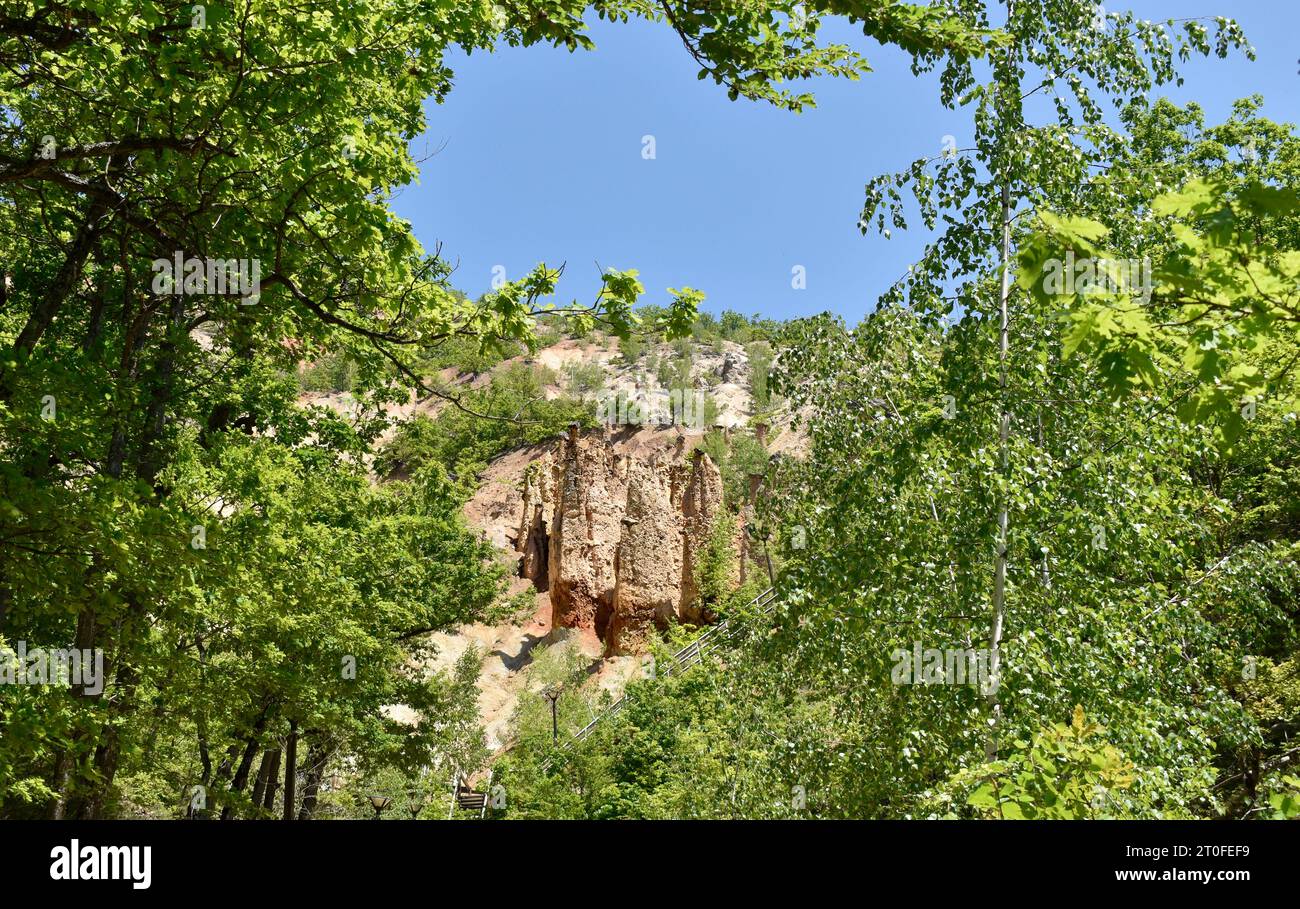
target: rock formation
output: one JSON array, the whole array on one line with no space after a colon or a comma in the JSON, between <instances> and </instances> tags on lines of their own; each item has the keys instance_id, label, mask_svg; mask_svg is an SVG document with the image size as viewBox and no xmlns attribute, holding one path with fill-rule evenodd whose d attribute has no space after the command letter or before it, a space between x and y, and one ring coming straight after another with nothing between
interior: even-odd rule
<instances>
[{"instance_id":1,"label":"rock formation","mask_svg":"<svg viewBox=\"0 0 1300 909\"><path fill-rule=\"evenodd\" d=\"M703 452L686 453L683 438L672 453L653 454L644 460L617 454L607 432L581 435L574 426L549 454L531 464L525 474L522 509L516 543L520 556L520 572L542 590L549 590L554 627L591 629L604 643L606 655L638 652L650 630L675 620L700 621L698 558L722 509L722 479L719 470Z\"/></svg>"}]
</instances>

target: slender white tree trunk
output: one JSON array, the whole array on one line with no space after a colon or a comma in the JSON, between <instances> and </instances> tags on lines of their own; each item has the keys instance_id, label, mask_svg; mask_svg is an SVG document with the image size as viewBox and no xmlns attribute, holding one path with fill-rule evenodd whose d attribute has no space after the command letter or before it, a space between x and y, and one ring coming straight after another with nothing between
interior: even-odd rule
<instances>
[{"instance_id":1,"label":"slender white tree trunk","mask_svg":"<svg viewBox=\"0 0 1300 909\"><path fill-rule=\"evenodd\" d=\"M1001 645L1005 615L1005 596L1007 561L1008 515L1007 495L1005 489L1000 492L992 602L993 618L989 649L989 690L986 694L992 710L991 725L986 745L986 760L991 761L997 758L997 740L1001 717L1001 708L998 696L1000 684ZM1008 464L1008 445L1011 415L1007 398L1009 333L1008 301L1010 290L1010 220L1011 210L1009 185L1004 182L1002 189L1001 220L1002 235L1001 256L999 359L999 383L1001 407L999 434L999 448L1003 478L1005 482Z\"/></svg>"}]
</instances>

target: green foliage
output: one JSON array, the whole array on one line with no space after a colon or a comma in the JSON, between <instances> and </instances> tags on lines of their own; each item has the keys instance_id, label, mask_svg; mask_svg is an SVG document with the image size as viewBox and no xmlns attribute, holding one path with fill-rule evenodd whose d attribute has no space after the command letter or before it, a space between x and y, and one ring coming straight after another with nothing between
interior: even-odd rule
<instances>
[{"instance_id":1,"label":"green foliage","mask_svg":"<svg viewBox=\"0 0 1300 909\"><path fill-rule=\"evenodd\" d=\"M344 354L327 354L316 362L303 366L298 373L300 390L311 392L351 392L356 383L356 365Z\"/></svg>"},{"instance_id":2,"label":"green foliage","mask_svg":"<svg viewBox=\"0 0 1300 909\"><path fill-rule=\"evenodd\" d=\"M574 363L565 368L566 391L569 396L583 402L592 401L605 384L604 370L600 363Z\"/></svg>"},{"instance_id":3,"label":"green foliage","mask_svg":"<svg viewBox=\"0 0 1300 909\"><path fill-rule=\"evenodd\" d=\"M453 369L460 374L478 375L488 371L507 358L522 354L525 349L522 344L514 343L491 342L485 343L475 338L453 337L428 350L419 363L423 375L434 375L445 369Z\"/></svg>"},{"instance_id":4,"label":"green foliage","mask_svg":"<svg viewBox=\"0 0 1300 909\"><path fill-rule=\"evenodd\" d=\"M726 599L733 586L736 568L735 525L726 512L714 520L703 549L699 555L697 563L699 598L701 604L713 611Z\"/></svg>"},{"instance_id":5,"label":"green foliage","mask_svg":"<svg viewBox=\"0 0 1300 909\"><path fill-rule=\"evenodd\" d=\"M467 479L482 469L494 457L517 446L542 441L563 432L574 421L585 427L595 426L595 407L577 398L546 399L545 387L553 378L546 370L521 364L514 364L493 374L485 387L468 391L460 396L461 407L446 406L434 417L418 414L400 426L376 457L374 467L379 476L406 474L429 464L451 465L456 473Z\"/></svg>"},{"instance_id":6,"label":"green foliage","mask_svg":"<svg viewBox=\"0 0 1300 909\"><path fill-rule=\"evenodd\" d=\"M755 341L746 346L749 364L750 389L755 411L761 413L768 410L773 404L769 387L769 378L773 362L771 344L765 341Z\"/></svg>"},{"instance_id":7,"label":"green foliage","mask_svg":"<svg viewBox=\"0 0 1300 909\"><path fill-rule=\"evenodd\" d=\"M93 604L107 629L98 645L133 662L133 692L147 704L169 704L176 718L165 730L120 719L121 702L81 698L66 689L9 688L0 708L8 734L0 758L6 779L33 779L70 747L93 752L102 723L116 722L122 784L100 792L95 778L77 778L63 797L72 807L94 804L96 812L157 812L195 784L207 787L209 811L249 809L226 769L200 762L199 756L271 742L293 721L307 743L357 755L376 765L415 767L431 761L446 738L439 683L416 670L422 653L416 635L483 615L501 593L501 572L459 516L460 500L437 468L416 475L411 482L375 488L357 470L320 447L289 450L279 441L231 431L210 439L208 450L182 439L176 463L163 476L172 492L166 508L149 507L150 491L123 485L87 491L91 502L106 495L122 519L105 531L133 541L128 549L91 535L75 544L117 553L118 567L101 558L92 569L100 589ZM16 587L6 635L34 646L57 647L72 641L77 612L48 618L44 598ZM49 810L55 791L22 786L4 793L4 810L14 815ZM429 714L412 728L388 720L380 710L385 704L404 704ZM217 495L221 514L185 507ZM135 625L147 590L151 627Z\"/></svg>"},{"instance_id":8,"label":"green foliage","mask_svg":"<svg viewBox=\"0 0 1300 909\"><path fill-rule=\"evenodd\" d=\"M439 453L444 446L445 430L440 428L435 420L424 414L417 414L410 419L398 426L392 437L375 457L374 468L378 475L388 477L397 474L405 474L427 464L439 463Z\"/></svg>"},{"instance_id":9,"label":"green foliage","mask_svg":"<svg viewBox=\"0 0 1300 909\"><path fill-rule=\"evenodd\" d=\"M756 314L748 316L727 309L718 318L706 311L698 312L688 334L670 337L664 327L668 314L667 310L650 303L643 303L636 309L640 317L639 329L626 340L620 340L623 362L630 364L639 360L646 343L657 343L687 337L698 345L706 347L718 347L723 340L746 345L753 341L767 340L776 336L780 325L778 321Z\"/></svg>"},{"instance_id":10,"label":"green foliage","mask_svg":"<svg viewBox=\"0 0 1300 909\"><path fill-rule=\"evenodd\" d=\"M1109 819L1126 817L1127 792L1135 780L1133 765L1113 746L1106 743L1103 727L1086 720L1082 707L1076 707L1070 724L1054 723L1028 743L1017 742L1014 751L1002 760L961 771L948 783L958 794L970 790L963 803L979 816L986 819L1033 820Z\"/></svg>"},{"instance_id":11,"label":"green foliage","mask_svg":"<svg viewBox=\"0 0 1300 909\"><path fill-rule=\"evenodd\" d=\"M1069 325L1064 341L1066 353L1082 352L1096 359L1110 389L1117 394L1152 390L1171 374L1185 376L1195 384L1176 409L1181 419L1190 423L1214 422L1224 443L1234 443L1264 404L1294 416L1299 406L1294 377L1295 352L1300 346L1300 248L1294 248L1294 227L1283 227L1287 222L1300 223L1300 196L1296 188L1268 186L1255 181L1236 188L1200 177L1151 201L1152 215L1166 220L1175 240L1154 271L1154 294L1117 279L1077 290L1053 288L1048 267L1070 253L1082 259L1117 263L1119 255L1104 246L1110 231L1097 220L1040 214L1044 232L1022 250L1020 280L1023 287L1042 297L1056 297ZM1285 243L1270 242L1280 232Z\"/></svg>"},{"instance_id":12,"label":"green foliage","mask_svg":"<svg viewBox=\"0 0 1300 909\"><path fill-rule=\"evenodd\" d=\"M752 339L754 331L749 320L741 314L731 310L725 310L719 320L718 327L720 337L737 343L746 344Z\"/></svg>"},{"instance_id":13,"label":"green foliage","mask_svg":"<svg viewBox=\"0 0 1300 909\"><path fill-rule=\"evenodd\" d=\"M636 364L644 354L646 347L643 338L635 333L627 337L618 339L619 359L624 365L631 366Z\"/></svg>"},{"instance_id":14,"label":"green foliage","mask_svg":"<svg viewBox=\"0 0 1300 909\"><path fill-rule=\"evenodd\" d=\"M736 592L721 609L744 627L722 650L684 674L633 681L625 707L580 744L563 752L547 767L540 762L552 753L535 739L522 739L501 764L513 795L510 817L619 818L780 818L840 816L826 764L818 762L817 742L825 738L831 718L820 708L788 693L777 693L770 684L778 678L769 667L751 660L763 641L754 616L741 614L740 605L758 592L752 589ZM576 731L586 720L580 713L560 733ZM662 661L667 654L656 651L656 659Z\"/></svg>"},{"instance_id":15,"label":"green foliage","mask_svg":"<svg viewBox=\"0 0 1300 909\"><path fill-rule=\"evenodd\" d=\"M322 819L371 819L375 817L371 796L376 795L392 799L381 820L445 819L452 778L457 772L468 772L483 765L488 755L478 716L478 679L483 653L471 646L447 673L436 675L430 681L436 691L436 701L429 707L439 718L439 726L435 731L437 760L432 764L391 763L364 758L358 762L327 759L321 770L325 781L338 780L337 789L330 786L323 792L313 816Z\"/></svg>"},{"instance_id":16,"label":"green foliage","mask_svg":"<svg viewBox=\"0 0 1300 909\"><path fill-rule=\"evenodd\" d=\"M1270 806L1273 810L1269 816L1273 819L1282 820L1292 820L1300 818L1300 777L1290 775L1282 778L1279 791L1270 794L1268 801Z\"/></svg>"},{"instance_id":17,"label":"green foliage","mask_svg":"<svg viewBox=\"0 0 1300 909\"><path fill-rule=\"evenodd\" d=\"M672 345L671 354L659 361L656 377L661 387L669 391L685 391L694 389L694 382L692 377L697 349L696 345L692 340L682 339Z\"/></svg>"},{"instance_id":18,"label":"green foliage","mask_svg":"<svg viewBox=\"0 0 1300 909\"><path fill-rule=\"evenodd\" d=\"M782 383L797 410L812 407L810 458L788 467L792 488L777 505L786 524L805 528L807 547L784 546L793 610L804 631L788 643L805 661L799 673L816 673L819 661L848 666L888 691L887 654L913 645L986 647L990 598L988 544L996 528L997 493L1008 496L1013 519L1007 560L1016 567L1005 619L1015 638L1003 649L999 741L1032 740L1040 717L1065 698L1080 703L1138 768L1133 811L1146 816L1237 810L1210 791L1212 781L1237 775L1226 755L1241 747L1242 761L1264 739L1266 762L1292 726L1248 718L1237 691L1247 656L1294 648L1296 591L1292 536L1285 526L1255 518L1253 489L1275 472L1264 463L1294 445L1286 431L1258 438L1269 459L1248 448L1230 462L1206 451L1207 430L1183 425L1160 398L1129 409L1112 405L1104 383L1084 362L1063 356L1056 322L1022 310L1003 395L1021 430L1011 437L1004 480L986 446L998 426L996 326L969 319L941 334L913 314L885 309L850 334L827 319L792 325L782 357ZM902 813L901 791L924 792L928 775L953 773L952 762L984 763L988 705L974 690L907 688L896 696L836 693L831 676L824 695L840 703L839 711L877 726L907 758L888 783L867 771L852 785L887 798ZM1229 489L1216 478L1236 474Z\"/></svg>"},{"instance_id":19,"label":"green foliage","mask_svg":"<svg viewBox=\"0 0 1300 909\"><path fill-rule=\"evenodd\" d=\"M895 44L922 60L949 53L962 58L982 56L987 45L1002 38L987 28L974 27L946 7L894 2L881 6L850 0L812 0L795 4L786 0L759 4L730 0L701 7L697 5L629 0L600 9L603 17L625 19L631 14L668 21L701 67L697 76L725 87L731 100L743 97L798 112L814 104L812 93L793 91L784 84L815 76L836 76L855 80L871 69L860 55L845 45L818 46L817 35L823 14L843 17L881 44Z\"/></svg>"},{"instance_id":20,"label":"green foliage","mask_svg":"<svg viewBox=\"0 0 1300 909\"><path fill-rule=\"evenodd\" d=\"M719 430L710 430L705 434L701 447L714 463L718 466L723 478L724 503L735 512L745 503L748 494L750 474L766 475L768 467L768 454L752 435L733 430L729 435Z\"/></svg>"}]
</instances>

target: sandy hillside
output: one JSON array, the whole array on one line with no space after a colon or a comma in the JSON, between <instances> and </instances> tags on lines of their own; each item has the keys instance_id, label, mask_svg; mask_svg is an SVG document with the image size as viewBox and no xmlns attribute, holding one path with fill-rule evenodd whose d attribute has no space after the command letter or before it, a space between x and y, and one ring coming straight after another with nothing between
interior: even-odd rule
<instances>
[{"instance_id":1,"label":"sandy hillside","mask_svg":"<svg viewBox=\"0 0 1300 909\"><path fill-rule=\"evenodd\" d=\"M549 594L533 590L530 581L515 577L509 594L533 593L533 604L516 622L499 625L470 624L430 636L438 651L429 668L448 671L471 647L479 654L483 664L478 682L480 715L492 750L505 746L511 720L522 698L537 696L542 685L529 677L537 647L573 649L589 662L590 684L618 696L629 678L642 671L640 657L602 658L602 643L592 634L561 628L553 634ZM544 390L549 399L566 394L570 370L597 365L603 377L597 399L621 394L645 402L660 392L658 379L649 367L676 356L671 344L650 345L634 365L622 362L616 340L586 341L566 339L537 351L506 360L494 367L493 372L518 364L537 366L552 372ZM492 461L480 476L481 484L465 507L466 519L499 549L502 560L516 565L515 541L522 515L523 476L527 466L554 448L555 439L511 450ZM745 428L753 415L748 356L742 345L723 341L712 347L697 346L691 365L692 383L717 403L716 427ZM667 455L681 443L687 451L700 443L709 427L698 424L691 426L634 425L613 427L612 441L618 454L648 460L656 451ZM433 417L450 404L440 398L411 396L410 401L385 408L395 424L379 441L380 446L396 431L396 424L420 413ZM356 417L358 403L348 393L303 393L301 403L328 407L347 417ZM795 453L803 448L803 440L779 424L770 428L768 446L771 452ZM440 378L452 386L481 387L491 381L491 373L469 375L445 371ZM389 711L396 717L410 716L406 708L394 707Z\"/></svg>"}]
</instances>

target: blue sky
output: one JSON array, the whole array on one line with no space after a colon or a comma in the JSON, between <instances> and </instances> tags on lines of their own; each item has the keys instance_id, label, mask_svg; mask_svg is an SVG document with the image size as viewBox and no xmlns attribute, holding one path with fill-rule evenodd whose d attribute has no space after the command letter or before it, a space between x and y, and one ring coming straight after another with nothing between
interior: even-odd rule
<instances>
[{"instance_id":1,"label":"blue sky","mask_svg":"<svg viewBox=\"0 0 1300 909\"><path fill-rule=\"evenodd\" d=\"M789 318L830 310L857 321L918 254L926 238L921 231L862 236L856 226L867 179L939 151L945 134L964 146L970 139L969 113L940 107L934 77L914 77L902 52L876 46L840 22L823 28L824 37L858 47L875 69L857 82L822 80L811 84L819 106L800 115L745 101L729 102L722 88L696 79L697 68L667 26L591 23L597 50L572 54L549 48L512 49L452 58L456 86L444 105L429 104L429 132L411 145L415 155L442 148L422 164L420 183L404 189L394 203L428 249L441 241L444 255L459 265L452 281L471 296L487 291L498 266L513 280L541 261L568 264L557 301L590 301L599 285L597 266L639 269L649 302L666 302L666 287L694 286L707 294L705 308ZM1198 100L1213 123L1227 114L1235 97L1263 93L1267 117L1298 122L1300 2L1293 0L1115 0L1107 10L1130 9L1143 18L1233 15L1256 48L1258 58L1195 59L1182 67L1187 84L1164 92L1178 101ZM791 288L791 268L806 268L806 290ZM656 159L642 159L642 138L655 136Z\"/></svg>"}]
</instances>

